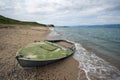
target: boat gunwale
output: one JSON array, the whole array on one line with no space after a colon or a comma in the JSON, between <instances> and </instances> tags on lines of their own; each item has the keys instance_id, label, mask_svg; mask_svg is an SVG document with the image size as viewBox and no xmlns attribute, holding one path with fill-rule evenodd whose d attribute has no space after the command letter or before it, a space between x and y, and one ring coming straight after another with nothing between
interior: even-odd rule
<instances>
[{"instance_id":1,"label":"boat gunwale","mask_svg":"<svg viewBox=\"0 0 120 80\"><path fill-rule=\"evenodd\" d=\"M18 55L20 51L22 48L17 51L16 55L16 59L19 60L23 60L35 62L33 61L37 62L36 61L40 62L51 61L53 61L63 59L68 57L72 55L75 51L75 47L74 43L71 42L67 40L43 40L49 42L50 44L50 41L52 45L53 44L58 45L54 43L51 42L58 41L58 42L62 41L67 42L71 44L73 44L72 49L71 48L67 48L73 51L70 53L70 54L60 58L46 59L47 60L43 59L45 60L39 59L32 59L22 58ZM63 47L59 45L59 47L63 48L65 47ZM67 49L66 47L65 49Z\"/></svg>"}]
</instances>

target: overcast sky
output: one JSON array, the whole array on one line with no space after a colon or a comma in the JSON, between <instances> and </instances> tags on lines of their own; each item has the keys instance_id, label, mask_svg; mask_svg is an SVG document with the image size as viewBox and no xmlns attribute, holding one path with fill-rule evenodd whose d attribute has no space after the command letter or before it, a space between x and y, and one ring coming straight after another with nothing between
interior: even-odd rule
<instances>
[{"instance_id":1,"label":"overcast sky","mask_svg":"<svg viewBox=\"0 0 120 80\"><path fill-rule=\"evenodd\" d=\"M120 0L0 0L0 15L1 15L15 19L27 21L36 21L42 23L52 24L57 25L79 25L100 24L120 24Z\"/></svg>"}]
</instances>

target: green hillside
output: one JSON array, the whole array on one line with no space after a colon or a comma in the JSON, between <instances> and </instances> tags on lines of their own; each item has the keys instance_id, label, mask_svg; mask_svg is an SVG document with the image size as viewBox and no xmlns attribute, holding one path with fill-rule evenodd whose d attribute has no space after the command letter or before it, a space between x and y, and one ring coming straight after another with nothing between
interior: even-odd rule
<instances>
[{"instance_id":1,"label":"green hillside","mask_svg":"<svg viewBox=\"0 0 120 80\"><path fill-rule=\"evenodd\" d=\"M5 24L18 25L26 25L39 26L47 26L45 24L41 24L36 22L29 22L16 20L5 17L0 15L0 24Z\"/></svg>"}]
</instances>

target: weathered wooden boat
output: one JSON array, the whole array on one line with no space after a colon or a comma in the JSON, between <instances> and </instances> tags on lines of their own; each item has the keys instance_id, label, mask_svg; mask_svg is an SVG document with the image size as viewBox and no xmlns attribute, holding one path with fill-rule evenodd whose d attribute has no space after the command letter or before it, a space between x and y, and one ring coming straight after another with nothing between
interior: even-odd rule
<instances>
[{"instance_id":1,"label":"weathered wooden boat","mask_svg":"<svg viewBox=\"0 0 120 80\"><path fill-rule=\"evenodd\" d=\"M16 54L16 58L19 63L22 67L36 67L43 66L48 64L53 63L66 58L72 55L75 51L75 47L73 43L65 40L46 40L44 41L36 41L32 43L31 43L24 47L19 50L18 51Z\"/></svg>"}]
</instances>

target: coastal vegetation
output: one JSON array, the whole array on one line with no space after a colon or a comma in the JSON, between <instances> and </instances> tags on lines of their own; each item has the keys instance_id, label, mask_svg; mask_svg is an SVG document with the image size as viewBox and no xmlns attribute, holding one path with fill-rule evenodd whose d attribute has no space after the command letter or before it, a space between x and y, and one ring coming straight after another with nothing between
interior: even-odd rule
<instances>
[{"instance_id":1,"label":"coastal vegetation","mask_svg":"<svg viewBox=\"0 0 120 80\"><path fill-rule=\"evenodd\" d=\"M43 24L35 22L22 21L17 20L5 17L1 15L0 16L0 25L23 25L27 26L25 25L32 26L42 26L47 27L47 25L45 24Z\"/></svg>"}]
</instances>

